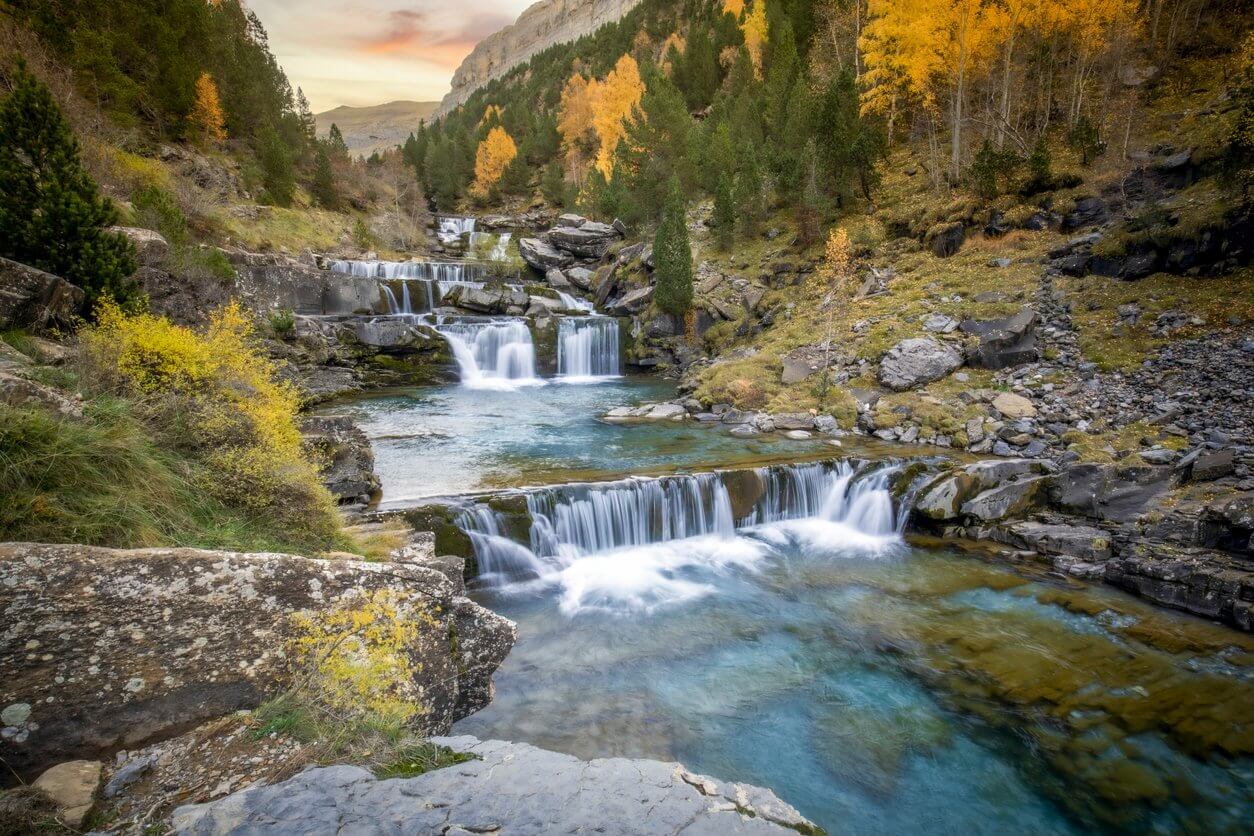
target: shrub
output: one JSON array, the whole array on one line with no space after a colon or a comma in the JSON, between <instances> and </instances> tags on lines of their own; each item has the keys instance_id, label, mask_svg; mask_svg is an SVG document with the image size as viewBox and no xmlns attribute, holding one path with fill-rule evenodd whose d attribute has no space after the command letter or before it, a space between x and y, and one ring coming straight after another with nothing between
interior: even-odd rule
<instances>
[{"instance_id":1,"label":"shrub","mask_svg":"<svg viewBox=\"0 0 1254 836\"><path fill-rule=\"evenodd\" d=\"M276 380L277 367L253 344L251 324L234 302L215 313L202 334L149 314L127 315L113 305L101 306L98 324L83 335L85 355L97 377L117 393L137 399L154 422L169 431L171 443L204 466L200 488L226 505L299 527L313 539L330 540L338 530L332 499L321 485L314 467L305 459L295 418L300 401L291 385Z\"/></svg>"},{"instance_id":2,"label":"shrub","mask_svg":"<svg viewBox=\"0 0 1254 836\"><path fill-rule=\"evenodd\" d=\"M293 311L289 309L283 309L273 312L270 316L270 324L275 335L284 338L291 335L295 329L295 319Z\"/></svg>"},{"instance_id":3,"label":"shrub","mask_svg":"<svg viewBox=\"0 0 1254 836\"><path fill-rule=\"evenodd\" d=\"M234 269L224 254L216 248L198 246L193 239L187 218L182 208L172 194L155 186L150 185L139 189L132 194L134 220L140 226L158 231L167 240L171 249L167 265L171 271L183 277L194 278L210 277L222 280L230 279L234 274Z\"/></svg>"}]
</instances>

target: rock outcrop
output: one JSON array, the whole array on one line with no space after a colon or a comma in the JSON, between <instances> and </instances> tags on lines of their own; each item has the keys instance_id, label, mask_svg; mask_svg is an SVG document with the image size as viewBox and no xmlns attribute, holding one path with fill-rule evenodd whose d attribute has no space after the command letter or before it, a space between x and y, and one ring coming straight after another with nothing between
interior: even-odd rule
<instances>
[{"instance_id":1,"label":"rock outcrop","mask_svg":"<svg viewBox=\"0 0 1254 836\"><path fill-rule=\"evenodd\" d=\"M474 91L488 82L502 76L548 47L572 41L595 31L605 24L617 21L638 4L641 0L541 0L522 12L516 22L480 41L454 73L450 91L443 99L435 116L444 115L469 98Z\"/></svg>"},{"instance_id":2,"label":"rock outcrop","mask_svg":"<svg viewBox=\"0 0 1254 836\"><path fill-rule=\"evenodd\" d=\"M362 605L366 596L382 593L393 597L398 617L419 619L425 625L407 648L417 672L405 697L426 706L418 732L446 733L454 721L484 706L491 697L490 677L514 644L514 625L465 598L459 572L440 572L420 549L403 550L394 564L182 549L117 550L73 545L4 544L0 546L0 606L4 627L0 638L0 719L0 758L18 774L31 774L43 766L73 757L96 756L175 734L200 722L255 705L281 687L291 672L285 650L296 632L293 615L312 617Z\"/></svg>"},{"instance_id":3,"label":"rock outcrop","mask_svg":"<svg viewBox=\"0 0 1254 836\"><path fill-rule=\"evenodd\" d=\"M69 326L82 307L86 295L81 289L60 277L8 259L0 258L0 330L19 329L41 331L60 326Z\"/></svg>"},{"instance_id":4,"label":"rock outcrop","mask_svg":"<svg viewBox=\"0 0 1254 836\"><path fill-rule=\"evenodd\" d=\"M380 479L374 471L374 455L368 438L348 415L307 416L302 422L301 429L305 447L313 453L314 460L319 464L321 478L333 496L342 502L366 502L381 488Z\"/></svg>"},{"instance_id":5,"label":"rock outcrop","mask_svg":"<svg viewBox=\"0 0 1254 836\"><path fill-rule=\"evenodd\" d=\"M461 736L433 739L433 743L474 755L476 759L409 778L380 780L363 768L345 765L309 769L276 785L251 787L212 803L180 807L173 813L173 830L184 835L234 832L317 833L349 832L370 821L374 830L401 833L576 833L653 834L663 833L758 834L818 831L812 823L769 790L694 774L680 764L618 758L587 761L523 744Z\"/></svg>"}]
</instances>

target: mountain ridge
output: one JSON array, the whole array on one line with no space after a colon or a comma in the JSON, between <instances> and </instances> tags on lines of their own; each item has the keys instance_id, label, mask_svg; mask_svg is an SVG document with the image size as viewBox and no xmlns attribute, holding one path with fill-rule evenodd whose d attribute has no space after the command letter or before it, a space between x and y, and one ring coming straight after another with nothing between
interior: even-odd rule
<instances>
[{"instance_id":1,"label":"mountain ridge","mask_svg":"<svg viewBox=\"0 0 1254 836\"><path fill-rule=\"evenodd\" d=\"M449 93L445 95L434 115L444 116L462 103L484 84L509 72L548 47L573 41L621 18L639 4L642 0L539 0L521 13L516 21L479 42L454 73Z\"/></svg>"},{"instance_id":2,"label":"mountain ridge","mask_svg":"<svg viewBox=\"0 0 1254 836\"><path fill-rule=\"evenodd\" d=\"M315 119L318 137L326 137L333 123L339 127L351 154L364 156L402 144L410 133L417 130L420 120L430 118L440 103L431 101L396 100L371 106L341 106L316 114Z\"/></svg>"}]
</instances>

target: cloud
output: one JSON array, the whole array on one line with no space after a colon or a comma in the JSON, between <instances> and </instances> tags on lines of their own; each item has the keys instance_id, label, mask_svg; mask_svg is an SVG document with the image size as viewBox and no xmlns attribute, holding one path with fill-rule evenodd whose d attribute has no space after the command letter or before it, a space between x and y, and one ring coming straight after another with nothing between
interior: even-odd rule
<instances>
[{"instance_id":1,"label":"cloud","mask_svg":"<svg viewBox=\"0 0 1254 836\"><path fill-rule=\"evenodd\" d=\"M427 14L410 8L390 11L385 18L385 27L383 31L360 39L359 44L363 50L369 53L386 55L411 51L416 46L430 42L430 33L426 27Z\"/></svg>"}]
</instances>

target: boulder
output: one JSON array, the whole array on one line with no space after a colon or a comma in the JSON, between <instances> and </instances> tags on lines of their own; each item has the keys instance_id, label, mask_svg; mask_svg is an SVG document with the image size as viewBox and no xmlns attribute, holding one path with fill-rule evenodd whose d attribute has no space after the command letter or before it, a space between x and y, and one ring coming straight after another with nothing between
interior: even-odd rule
<instances>
[{"instance_id":1,"label":"boulder","mask_svg":"<svg viewBox=\"0 0 1254 836\"><path fill-rule=\"evenodd\" d=\"M997 395L992 402L992 406L1006 418L1012 420L1035 417L1038 412L1032 401L1022 396L1012 393L1004 392Z\"/></svg>"},{"instance_id":2,"label":"boulder","mask_svg":"<svg viewBox=\"0 0 1254 836\"><path fill-rule=\"evenodd\" d=\"M311 452L313 460L318 464L323 482L337 499L350 502L367 501L381 488L381 483L374 471L374 456L368 437L348 415L307 416L302 422L301 429L305 447Z\"/></svg>"},{"instance_id":3,"label":"boulder","mask_svg":"<svg viewBox=\"0 0 1254 836\"><path fill-rule=\"evenodd\" d=\"M451 288L444 296L444 304L481 313L495 314L504 313L511 303L509 296L500 286L494 287L489 285L482 287L474 287L463 285L458 285Z\"/></svg>"},{"instance_id":4,"label":"boulder","mask_svg":"<svg viewBox=\"0 0 1254 836\"><path fill-rule=\"evenodd\" d=\"M1040 320L1034 308L1025 306L1012 316L1003 319L985 320L965 320L960 324L961 331L980 337L979 345L972 352L970 361L973 366L995 370L1037 361L1041 358L1036 339L1036 328Z\"/></svg>"},{"instance_id":5,"label":"boulder","mask_svg":"<svg viewBox=\"0 0 1254 836\"><path fill-rule=\"evenodd\" d=\"M960 221L944 224L939 224L931 228L925 236L924 244L938 257L944 258L954 255L960 250L965 238L965 227Z\"/></svg>"},{"instance_id":6,"label":"boulder","mask_svg":"<svg viewBox=\"0 0 1254 836\"><path fill-rule=\"evenodd\" d=\"M96 792L100 783L103 765L98 761L78 760L57 764L46 771L32 784L35 788L43 791L52 799L57 808L57 818L70 829L78 829L94 805Z\"/></svg>"},{"instance_id":7,"label":"boulder","mask_svg":"<svg viewBox=\"0 0 1254 836\"><path fill-rule=\"evenodd\" d=\"M887 351L880 363L879 380L885 386L896 391L911 389L945 377L963 365L963 358L960 352L931 338L915 338L902 341Z\"/></svg>"},{"instance_id":8,"label":"boulder","mask_svg":"<svg viewBox=\"0 0 1254 836\"><path fill-rule=\"evenodd\" d=\"M1112 465L1086 463L1071 465L1051 478L1048 491L1051 503L1063 511L1095 519L1122 522L1130 521L1143 513L1157 497L1169 490L1172 484L1172 469L1167 467L1121 468Z\"/></svg>"},{"instance_id":9,"label":"boulder","mask_svg":"<svg viewBox=\"0 0 1254 836\"><path fill-rule=\"evenodd\" d=\"M58 327L70 327L81 310L85 300L85 293L79 288L58 276L0 257L0 330L19 329L42 331Z\"/></svg>"},{"instance_id":10,"label":"boulder","mask_svg":"<svg viewBox=\"0 0 1254 836\"><path fill-rule=\"evenodd\" d=\"M603 223L588 221L577 227L559 226L549 231L547 235L550 244L557 249L583 259L600 259L607 251L612 243L619 237L619 233L613 227Z\"/></svg>"},{"instance_id":11,"label":"boulder","mask_svg":"<svg viewBox=\"0 0 1254 836\"><path fill-rule=\"evenodd\" d=\"M523 238L518 241L519 254L528 265L543 274L551 268L564 268L569 266L574 262L574 258L568 253L559 251L546 241L539 238Z\"/></svg>"},{"instance_id":12,"label":"boulder","mask_svg":"<svg viewBox=\"0 0 1254 836\"><path fill-rule=\"evenodd\" d=\"M416 324L402 319L374 319L354 318L344 325L346 332L341 335L363 346L388 351L404 350L423 347L441 338L428 326Z\"/></svg>"},{"instance_id":13,"label":"boulder","mask_svg":"<svg viewBox=\"0 0 1254 836\"><path fill-rule=\"evenodd\" d=\"M626 316L643 311L648 305L653 296L654 288L650 286L633 289L618 299L608 303L605 308L611 316Z\"/></svg>"},{"instance_id":14,"label":"boulder","mask_svg":"<svg viewBox=\"0 0 1254 836\"><path fill-rule=\"evenodd\" d=\"M579 228L588 223L588 220L584 217L574 213L563 213L558 216L555 222L556 226L560 227Z\"/></svg>"},{"instance_id":15,"label":"boulder","mask_svg":"<svg viewBox=\"0 0 1254 836\"><path fill-rule=\"evenodd\" d=\"M118 550L74 545L2 544L0 548L0 608L7 626L0 636L0 707L23 703L31 707L19 725L7 725L0 740L0 759L21 775L68 758L94 756L176 734L198 723L256 705L281 688L291 674L285 650L298 631L295 614L315 620L360 607L370 595L389 596L401 618L418 618L424 625L407 648L416 674L401 696L426 706L415 730L420 733L445 733L454 721L481 708L491 698L490 676L514 644L514 624L465 598L463 589L428 566L185 549Z\"/></svg>"},{"instance_id":16,"label":"boulder","mask_svg":"<svg viewBox=\"0 0 1254 836\"><path fill-rule=\"evenodd\" d=\"M545 280L548 285L559 290L567 291L571 289L572 285L563 271L557 268L549 268L545 274Z\"/></svg>"},{"instance_id":17,"label":"boulder","mask_svg":"<svg viewBox=\"0 0 1254 836\"><path fill-rule=\"evenodd\" d=\"M914 511L932 520L941 521L957 518L960 514L962 504L975 493L977 483L974 478L964 472L942 476L920 491L915 501Z\"/></svg>"},{"instance_id":18,"label":"boulder","mask_svg":"<svg viewBox=\"0 0 1254 836\"><path fill-rule=\"evenodd\" d=\"M1018 516L1035 509L1041 504L1047 477L1035 476L1009 482L982 492L963 504L960 511L963 515L987 522Z\"/></svg>"},{"instance_id":19,"label":"boulder","mask_svg":"<svg viewBox=\"0 0 1254 836\"><path fill-rule=\"evenodd\" d=\"M1105 201L1096 197L1089 197L1078 200L1073 211L1064 216L1062 224L1062 231L1067 232L1100 225L1106 222L1110 218L1109 209Z\"/></svg>"},{"instance_id":20,"label":"boulder","mask_svg":"<svg viewBox=\"0 0 1254 836\"><path fill-rule=\"evenodd\" d=\"M77 418L82 416L83 404L77 396L70 397L57 390L45 385L15 374L0 369L0 402L15 407L40 407L51 410L67 417Z\"/></svg>"},{"instance_id":21,"label":"boulder","mask_svg":"<svg viewBox=\"0 0 1254 836\"><path fill-rule=\"evenodd\" d=\"M799 812L765 789L693 774L679 763L615 758L586 761L526 744L461 737L434 738L431 743L474 756L460 764L413 777L383 780L361 767L345 765L311 768L278 784L253 786L210 803L178 807L173 813L173 831L184 834L259 833L346 833L367 830L392 833L433 834L498 833L606 833L624 836L666 833L713 834L788 834L818 832Z\"/></svg>"},{"instance_id":22,"label":"boulder","mask_svg":"<svg viewBox=\"0 0 1254 836\"><path fill-rule=\"evenodd\" d=\"M1202 453L1192 462L1188 475L1189 480L1194 482L1211 481L1231 475L1235 470L1235 452L1233 448L1224 448L1217 450L1209 450Z\"/></svg>"},{"instance_id":23,"label":"boulder","mask_svg":"<svg viewBox=\"0 0 1254 836\"><path fill-rule=\"evenodd\" d=\"M135 247L138 261L140 265L153 267L160 266L165 262L170 253L170 246L167 240L158 232L149 229L130 227L110 227L109 231L127 238Z\"/></svg>"},{"instance_id":24,"label":"boulder","mask_svg":"<svg viewBox=\"0 0 1254 836\"><path fill-rule=\"evenodd\" d=\"M583 267L572 267L565 271L565 278L576 287L585 291L591 291L594 285L595 273Z\"/></svg>"},{"instance_id":25,"label":"boulder","mask_svg":"<svg viewBox=\"0 0 1254 836\"><path fill-rule=\"evenodd\" d=\"M686 417L687 411L682 405L675 403L662 403L654 406L643 417L652 420L681 420Z\"/></svg>"}]
</instances>

